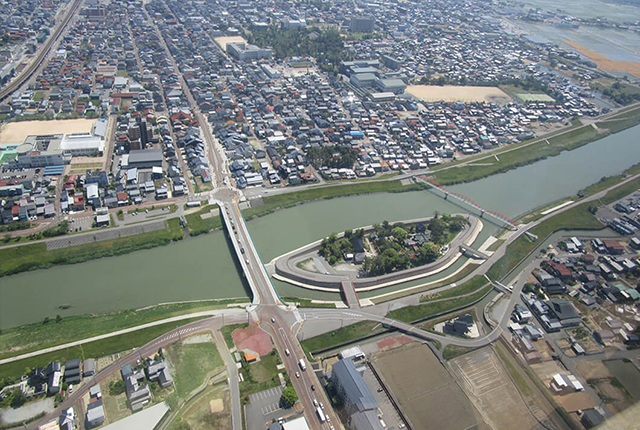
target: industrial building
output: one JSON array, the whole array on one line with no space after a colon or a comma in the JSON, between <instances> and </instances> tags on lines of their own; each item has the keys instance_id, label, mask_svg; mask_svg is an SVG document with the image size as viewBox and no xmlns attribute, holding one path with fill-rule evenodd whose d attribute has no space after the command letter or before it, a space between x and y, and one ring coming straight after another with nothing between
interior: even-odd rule
<instances>
[{"instance_id":1,"label":"industrial building","mask_svg":"<svg viewBox=\"0 0 640 430\"><path fill-rule=\"evenodd\" d=\"M254 45L248 44L241 42L234 43L228 43L226 46L227 51L230 55L236 59L242 61L247 60L265 59L269 59L273 57L273 51L270 49L266 49L260 48Z\"/></svg>"},{"instance_id":2,"label":"industrial building","mask_svg":"<svg viewBox=\"0 0 640 430\"><path fill-rule=\"evenodd\" d=\"M331 381L331 385L336 394L341 398L345 411L348 416L349 428L352 430L383 430L382 425L377 417L378 404L355 365L351 359L343 359L332 365Z\"/></svg>"},{"instance_id":3,"label":"industrial building","mask_svg":"<svg viewBox=\"0 0 640 430\"><path fill-rule=\"evenodd\" d=\"M351 32L373 32L375 22L373 18L365 17L351 17L349 28Z\"/></svg>"}]
</instances>

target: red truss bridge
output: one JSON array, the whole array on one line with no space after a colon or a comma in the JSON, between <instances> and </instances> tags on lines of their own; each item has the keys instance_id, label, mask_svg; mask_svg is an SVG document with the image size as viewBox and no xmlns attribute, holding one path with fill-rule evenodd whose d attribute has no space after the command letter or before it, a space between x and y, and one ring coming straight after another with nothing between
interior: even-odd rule
<instances>
[{"instance_id":1,"label":"red truss bridge","mask_svg":"<svg viewBox=\"0 0 640 430\"><path fill-rule=\"evenodd\" d=\"M517 229L517 225L509 218L499 213L482 208L481 206L470 198L464 195L446 190L445 188L434 180L425 176L414 176L415 181L426 184L443 192L446 200L450 196L477 210L481 213L481 218L485 214L494 218L510 227Z\"/></svg>"}]
</instances>

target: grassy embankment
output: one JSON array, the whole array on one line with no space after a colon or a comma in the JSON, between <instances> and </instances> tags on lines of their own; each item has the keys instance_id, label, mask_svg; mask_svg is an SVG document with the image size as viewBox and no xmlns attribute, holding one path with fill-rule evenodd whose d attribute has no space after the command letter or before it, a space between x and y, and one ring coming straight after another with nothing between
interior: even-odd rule
<instances>
[{"instance_id":1,"label":"grassy embankment","mask_svg":"<svg viewBox=\"0 0 640 430\"><path fill-rule=\"evenodd\" d=\"M206 217L203 220L202 215L210 214L211 210L217 209L217 205L206 205L196 212L185 216L190 237L191 236L195 236L207 233L215 229L218 229L222 227L222 221L219 215Z\"/></svg>"},{"instance_id":2,"label":"grassy embankment","mask_svg":"<svg viewBox=\"0 0 640 430\"><path fill-rule=\"evenodd\" d=\"M249 298L240 298L236 299L225 299L160 305L137 310L133 309L98 315L67 316L57 323L52 315L48 323L36 323L4 329L0 333L0 359L11 357L79 340L149 323L171 317L209 310L226 308L228 304L247 302Z\"/></svg>"},{"instance_id":3,"label":"grassy embankment","mask_svg":"<svg viewBox=\"0 0 640 430\"><path fill-rule=\"evenodd\" d=\"M440 315L472 305L489 294L493 287L490 284L480 288L473 294L465 296L459 296L452 297L448 300L424 303L414 306L409 306L389 312L388 317L402 321L412 323L432 317ZM458 287L452 289L450 294L453 295L453 291L456 291ZM467 282L476 282L474 278ZM464 283L461 287L464 287Z\"/></svg>"},{"instance_id":4,"label":"grassy embankment","mask_svg":"<svg viewBox=\"0 0 640 430\"><path fill-rule=\"evenodd\" d=\"M43 367L53 360L62 361L79 357L83 359L101 357L120 352L126 351L132 348L141 346L171 330L176 328L176 322L171 322L141 330L69 348L5 364L0 367L0 380L10 379L14 380L24 374L26 370L37 366ZM180 321L179 325L184 325L203 318L194 318Z\"/></svg>"},{"instance_id":5,"label":"grassy embankment","mask_svg":"<svg viewBox=\"0 0 640 430\"><path fill-rule=\"evenodd\" d=\"M55 265L78 263L99 258L120 255L143 249L147 249L168 244L183 238L183 232L177 219L166 220L167 229L142 234L65 248L48 251L44 242L10 248L0 249L0 260L2 264L0 271L0 276L6 276L26 271L49 268Z\"/></svg>"},{"instance_id":6,"label":"grassy embankment","mask_svg":"<svg viewBox=\"0 0 640 430\"><path fill-rule=\"evenodd\" d=\"M282 300L287 303L296 303L299 307L308 308L336 308L335 303L321 303L313 302L312 299L299 298L295 297L283 297Z\"/></svg>"},{"instance_id":7,"label":"grassy embankment","mask_svg":"<svg viewBox=\"0 0 640 430\"><path fill-rule=\"evenodd\" d=\"M311 359L311 353L328 349L360 339L374 335L380 334L386 331L379 323L371 321L363 321L326 333L302 341L301 345L307 356Z\"/></svg>"},{"instance_id":8,"label":"grassy embankment","mask_svg":"<svg viewBox=\"0 0 640 430\"><path fill-rule=\"evenodd\" d=\"M420 184L411 184L403 186L400 180L393 181L369 182L360 183L318 187L289 193L270 196L263 198L264 205L243 210L244 217L249 220L255 216L259 217L273 213L276 210L282 208L290 208L300 203L322 199L328 199L353 195L383 192L401 192L421 190L427 187Z\"/></svg>"},{"instance_id":9,"label":"grassy embankment","mask_svg":"<svg viewBox=\"0 0 640 430\"><path fill-rule=\"evenodd\" d=\"M441 293L437 293L429 297L425 297L420 300L431 300L418 306L410 306L391 311L388 316L392 318L407 322L421 320L470 305L486 296L492 289L483 276L477 276L459 286ZM308 339L301 342L303 349L310 358L312 353L324 351L368 337L385 332L378 323L371 321L363 321ZM443 300L436 302L432 300Z\"/></svg>"},{"instance_id":10,"label":"grassy embankment","mask_svg":"<svg viewBox=\"0 0 640 430\"><path fill-rule=\"evenodd\" d=\"M464 278L478 268L478 264L469 264L453 277L445 279L405 291L399 291L396 293L372 299L373 304L377 304L403 297L431 290L454 283Z\"/></svg>"},{"instance_id":11,"label":"grassy embankment","mask_svg":"<svg viewBox=\"0 0 640 430\"><path fill-rule=\"evenodd\" d=\"M449 185L466 182L470 182L536 162L540 160L558 155L563 151L577 148L604 136L607 133L600 133L591 126L583 126L559 135L541 140L540 142L509 151L496 154L499 159L483 160L477 164L470 164L437 172L433 178L442 185Z\"/></svg>"},{"instance_id":12,"label":"grassy embankment","mask_svg":"<svg viewBox=\"0 0 640 430\"><path fill-rule=\"evenodd\" d=\"M465 354L474 350L475 348L466 347L462 346L451 345L447 345L443 352L443 357L445 360L449 360Z\"/></svg>"}]
</instances>

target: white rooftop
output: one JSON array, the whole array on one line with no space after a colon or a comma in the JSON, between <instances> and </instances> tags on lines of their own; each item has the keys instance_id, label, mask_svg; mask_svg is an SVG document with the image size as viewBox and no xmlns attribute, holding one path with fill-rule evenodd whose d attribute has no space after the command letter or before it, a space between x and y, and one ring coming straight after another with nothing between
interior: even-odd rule
<instances>
[{"instance_id":1,"label":"white rooftop","mask_svg":"<svg viewBox=\"0 0 640 430\"><path fill-rule=\"evenodd\" d=\"M158 423L169 410L169 409L164 402L145 409L130 416L102 428L102 430L153 430Z\"/></svg>"},{"instance_id":2,"label":"white rooftop","mask_svg":"<svg viewBox=\"0 0 640 430\"><path fill-rule=\"evenodd\" d=\"M283 429L286 430L310 430L310 428L303 415L300 417L295 419L287 422L283 423Z\"/></svg>"}]
</instances>

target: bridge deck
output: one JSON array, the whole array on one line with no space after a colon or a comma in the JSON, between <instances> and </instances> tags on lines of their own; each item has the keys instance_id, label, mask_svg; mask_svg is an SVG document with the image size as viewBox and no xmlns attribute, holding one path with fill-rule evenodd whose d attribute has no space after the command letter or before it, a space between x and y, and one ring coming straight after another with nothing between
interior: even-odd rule
<instances>
[{"instance_id":1,"label":"bridge deck","mask_svg":"<svg viewBox=\"0 0 640 430\"><path fill-rule=\"evenodd\" d=\"M241 251L242 244L238 243L237 237L233 232L234 228L240 228L235 226L226 210L227 206L216 201L220 209L220 214L224 224L231 238L234 250L239 261L248 283L251 289L253 297L252 298L252 304L259 304L259 298L257 286L255 284L252 277L248 275L248 270L250 270Z\"/></svg>"},{"instance_id":2,"label":"bridge deck","mask_svg":"<svg viewBox=\"0 0 640 430\"><path fill-rule=\"evenodd\" d=\"M463 244L460 245L460 250L465 254L469 255L474 258L478 259L482 259L486 260L490 257L484 253L483 253Z\"/></svg>"},{"instance_id":3,"label":"bridge deck","mask_svg":"<svg viewBox=\"0 0 640 430\"><path fill-rule=\"evenodd\" d=\"M356 309L361 307L355 288L354 283L349 280L341 282L343 292L347 301L347 305L351 308L355 308Z\"/></svg>"}]
</instances>

